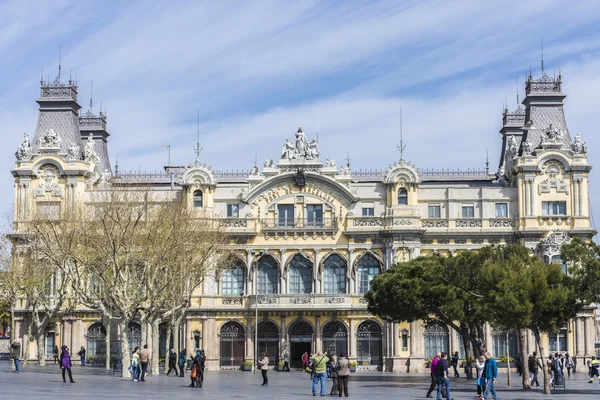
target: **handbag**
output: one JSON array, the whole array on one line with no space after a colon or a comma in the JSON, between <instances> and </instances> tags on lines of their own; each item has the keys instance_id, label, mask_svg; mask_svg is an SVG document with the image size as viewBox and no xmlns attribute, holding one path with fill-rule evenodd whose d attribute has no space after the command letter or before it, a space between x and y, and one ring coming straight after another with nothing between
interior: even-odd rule
<instances>
[{"instance_id":1,"label":"handbag","mask_svg":"<svg viewBox=\"0 0 600 400\"><path fill-rule=\"evenodd\" d=\"M196 378L197 374L197 369L195 365L192 367L191 374L191 378Z\"/></svg>"}]
</instances>

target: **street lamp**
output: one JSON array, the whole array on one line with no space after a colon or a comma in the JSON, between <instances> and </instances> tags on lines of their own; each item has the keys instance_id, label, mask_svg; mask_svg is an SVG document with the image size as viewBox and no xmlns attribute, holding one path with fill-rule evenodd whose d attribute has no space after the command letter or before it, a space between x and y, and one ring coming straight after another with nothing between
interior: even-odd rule
<instances>
[{"instance_id":1,"label":"street lamp","mask_svg":"<svg viewBox=\"0 0 600 400\"><path fill-rule=\"evenodd\" d=\"M257 324L258 326L258 298L257 271L258 261L264 254L264 250L258 251L258 257L255 258L253 275L254 285L255 322L255 335L254 339L255 349L254 370L254 374L256 374L258 355ZM251 254L255 255L257 253L253 252Z\"/></svg>"}]
</instances>

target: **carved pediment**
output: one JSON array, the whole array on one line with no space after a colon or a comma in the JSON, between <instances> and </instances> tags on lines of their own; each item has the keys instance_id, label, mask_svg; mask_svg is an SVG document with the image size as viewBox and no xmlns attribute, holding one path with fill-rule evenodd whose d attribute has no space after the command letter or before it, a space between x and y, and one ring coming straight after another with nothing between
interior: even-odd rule
<instances>
[{"instance_id":1,"label":"carved pediment","mask_svg":"<svg viewBox=\"0 0 600 400\"><path fill-rule=\"evenodd\" d=\"M421 180L416 168L413 164L406 161L402 158L401 160L396 162L389 166L387 170L383 173L382 177L383 183L390 184L397 183L402 186L406 186L408 184L419 184Z\"/></svg>"},{"instance_id":2,"label":"carved pediment","mask_svg":"<svg viewBox=\"0 0 600 400\"><path fill-rule=\"evenodd\" d=\"M216 186L216 179L211 167L200 163L198 159L194 163L186 167L185 170L179 173L176 179L177 183L183 186Z\"/></svg>"}]
</instances>

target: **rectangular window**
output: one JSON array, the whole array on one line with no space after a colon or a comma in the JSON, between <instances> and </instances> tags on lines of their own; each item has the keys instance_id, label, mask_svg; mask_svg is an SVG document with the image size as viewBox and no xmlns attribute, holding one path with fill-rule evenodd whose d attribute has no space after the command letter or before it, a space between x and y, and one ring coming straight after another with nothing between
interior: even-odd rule
<instances>
[{"instance_id":1,"label":"rectangular window","mask_svg":"<svg viewBox=\"0 0 600 400\"><path fill-rule=\"evenodd\" d=\"M294 205L279 204L277 208L278 214L278 226L283 227L294 227Z\"/></svg>"},{"instance_id":2,"label":"rectangular window","mask_svg":"<svg viewBox=\"0 0 600 400\"><path fill-rule=\"evenodd\" d=\"M542 204L542 215L566 215L566 201L543 201Z\"/></svg>"},{"instance_id":3,"label":"rectangular window","mask_svg":"<svg viewBox=\"0 0 600 400\"><path fill-rule=\"evenodd\" d=\"M363 207L362 210L362 215L363 217L367 217L374 216L374 208L367 208Z\"/></svg>"},{"instance_id":4,"label":"rectangular window","mask_svg":"<svg viewBox=\"0 0 600 400\"><path fill-rule=\"evenodd\" d=\"M439 205L428 205L428 218L440 218L441 216L441 206Z\"/></svg>"},{"instance_id":5,"label":"rectangular window","mask_svg":"<svg viewBox=\"0 0 600 400\"><path fill-rule=\"evenodd\" d=\"M235 218L239 217L239 204L227 204L227 217L235 217Z\"/></svg>"},{"instance_id":6,"label":"rectangular window","mask_svg":"<svg viewBox=\"0 0 600 400\"><path fill-rule=\"evenodd\" d=\"M321 227L323 224L323 206L319 204L320 205L306 205L306 220L307 226L316 227Z\"/></svg>"},{"instance_id":7,"label":"rectangular window","mask_svg":"<svg viewBox=\"0 0 600 400\"><path fill-rule=\"evenodd\" d=\"M474 206L472 205L463 205L462 208L462 217L465 218L473 218L474 216Z\"/></svg>"},{"instance_id":8,"label":"rectangular window","mask_svg":"<svg viewBox=\"0 0 600 400\"><path fill-rule=\"evenodd\" d=\"M61 211L60 202L37 202L37 217L41 219L48 220L59 220L61 216Z\"/></svg>"},{"instance_id":9,"label":"rectangular window","mask_svg":"<svg viewBox=\"0 0 600 400\"><path fill-rule=\"evenodd\" d=\"M509 217L508 216L508 203L496 203L495 205L495 209L496 217L501 218Z\"/></svg>"},{"instance_id":10,"label":"rectangular window","mask_svg":"<svg viewBox=\"0 0 600 400\"><path fill-rule=\"evenodd\" d=\"M549 348L550 352L568 352L568 346L567 342L568 332L567 328L563 328L556 333L551 333L548 335L549 341Z\"/></svg>"}]
</instances>

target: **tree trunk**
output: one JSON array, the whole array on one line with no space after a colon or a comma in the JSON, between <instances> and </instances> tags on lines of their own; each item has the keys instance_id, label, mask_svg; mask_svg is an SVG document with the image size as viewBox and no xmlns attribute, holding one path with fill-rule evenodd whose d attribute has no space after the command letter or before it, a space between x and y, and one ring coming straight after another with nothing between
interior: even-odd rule
<instances>
[{"instance_id":1,"label":"tree trunk","mask_svg":"<svg viewBox=\"0 0 600 400\"><path fill-rule=\"evenodd\" d=\"M146 315L142 315L140 320L141 336L141 340L140 347L143 348L143 345L148 343L147 332L148 334L147 323L148 325L148 320Z\"/></svg>"},{"instance_id":2,"label":"tree trunk","mask_svg":"<svg viewBox=\"0 0 600 400\"><path fill-rule=\"evenodd\" d=\"M178 327L177 322L175 322L173 328L173 346L178 354L179 352L180 351L181 351L180 345L179 325Z\"/></svg>"},{"instance_id":3,"label":"tree trunk","mask_svg":"<svg viewBox=\"0 0 600 400\"><path fill-rule=\"evenodd\" d=\"M151 361L151 368L152 374L159 375L159 339L160 341L159 332L159 322L156 318L152 323L152 338Z\"/></svg>"},{"instance_id":4,"label":"tree trunk","mask_svg":"<svg viewBox=\"0 0 600 400\"><path fill-rule=\"evenodd\" d=\"M539 350L540 360L541 361L544 380L544 394L550 394L550 386L547 367L546 362L544 356L544 349L542 345L541 337L539 331L533 330L536 342Z\"/></svg>"},{"instance_id":5,"label":"tree trunk","mask_svg":"<svg viewBox=\"0 0 600 400\"><path fill-rule=\"evenodd\" d=\"M128 368L130 365L130 353L128 341L128 325L129 327L128 321L122 320L119 324L120 329L120 333L119 337L121 344L121 348L122 374L122 378L131 378L131 374L129 373Z\"/></svg>"},{"instance_id":6,"label":"tree trunk","mask_svg":"<svg viewBox=\"0 0 600 400\"><path fill-rule=\"evenodd\" d=\"M469 380L473 379L471 364L471 342L468 340L463 336L462 337L463 344L465 351L465 356L466 360L465 367L465 371L467 380Z\"/></svg>"},{"instance_id":7,"label":"tree trunk","mask_svg":"<svg viewBox=\"0 0 600 400\"><path fill-rule=\"evenodd\" d=\"M507 386L510 386L511 384L511 380L510 361L509 340L509 336L508 331L505 335L505 343L507 355Z\"/></svg>"},{"instance_id":8,"label":"tree trunk","mask_svg":"<svg viewBox=\"0 0 600 400\"><path fill-rule=\"evenodd\" d=\"M106 351L106 355L105 366L106 370L110 370L111 368L111 319L109 318L103 317L103 324L105 329L106 335L105 339Z\"/></svg>"},{"instance_id":9,"label":"tree trunk","mask_svg":"<svg viewBox=\"0 0 600 400\"><path fill-rule=\"evenodd\" d=\"M525 336L528 332L524 329L519 329L519 344L521 357L522 363L521 361L522 377L522 383L523 389L531 389L531 384L529 378L528 361L527 352L525 348Z\"/></svg>"},{"instance_id":10,"label":"tree trunk","mask_svg":"<svg viewBox=\"0 0 600 400\"><path fill-rule=\"evenodd\" d=\"M45 355L45 340L46 338L44 333L45 329L37 329L36 331L36 335L37 347L38 365L43 366L47 365L46 364Z\"/></svg>"}]
</instances>

